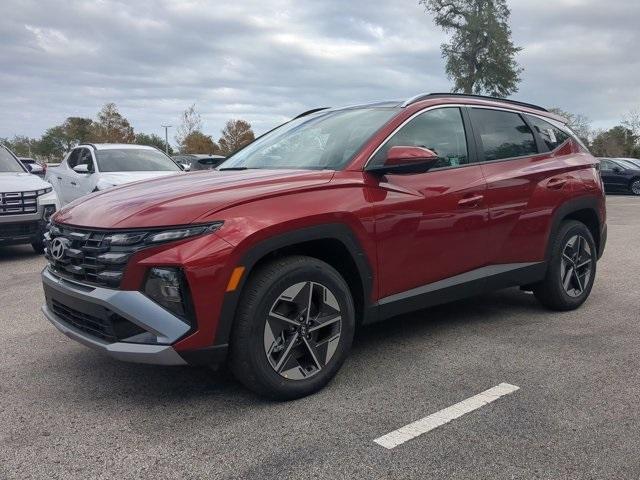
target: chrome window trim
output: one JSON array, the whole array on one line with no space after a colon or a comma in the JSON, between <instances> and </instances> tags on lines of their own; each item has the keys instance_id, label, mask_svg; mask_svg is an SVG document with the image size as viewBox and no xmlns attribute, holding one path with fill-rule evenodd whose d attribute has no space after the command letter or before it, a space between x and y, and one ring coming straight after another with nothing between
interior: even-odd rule
<instances>
[{"instance_id":1,"label":"chrome window trim","mask_svg":"<svg viewBox=\"0 0 640 480\"><path fill-rule=\"evenodd\" d=\"M374 157L378 152L396 133L417 116L432 110L444 108L468 108L485 109L501 111L523 115L528 115L536 117L553 125L567 133L573 141L578 141L576 136L572 131L567 131L567 127L559 122L543 115L520 111L514 108L452 103L450 104L441 104L427 107L418 111L409 117L386 137L368 158L362 170L365 171ZM568 139L550 152L539 152L534 154L516 157L512 157L487 161L476 161L454 167L447 167L433 171L439 171L457 168L463 168L467 166L522 159L541 155L554 153L563 146L570 140Z\"/></svg>"}]
</instances>

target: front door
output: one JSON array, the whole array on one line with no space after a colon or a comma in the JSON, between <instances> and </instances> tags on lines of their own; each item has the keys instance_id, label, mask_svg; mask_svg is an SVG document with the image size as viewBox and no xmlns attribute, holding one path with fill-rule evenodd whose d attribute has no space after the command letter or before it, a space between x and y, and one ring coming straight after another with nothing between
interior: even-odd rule
<instances>
[{"instance_id":1,"label":"front door","mask_svg":"<svg viewBox=\"0 0 640 480\"><path fill-rule=\"evenodd\" d=\"M486 265L488 211L484 198L486 186L481 165L470 163L473 159L469 153L468 140L461 110L455 107L444 107L426 111L413 118L389 139L372 158L370 165L384 164L387 152L393 146L423 146L437 153L440 160L429 172L414 174L390 174L377 178L372 182L378 250L379 286L381 298L395 296L468 272Z\"/></svg>"}]
</instances>

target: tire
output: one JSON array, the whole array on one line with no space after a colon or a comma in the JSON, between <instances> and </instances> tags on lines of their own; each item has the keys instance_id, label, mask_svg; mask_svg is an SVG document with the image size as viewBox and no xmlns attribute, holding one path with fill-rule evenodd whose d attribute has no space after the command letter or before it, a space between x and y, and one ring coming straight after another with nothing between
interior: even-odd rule
<instances>
[{"instance_id":1,"label":"tire","mask_svg":"<svg viewBox=\"0 0 640 480\"><path fill-rule=\"evenodd\" d=\"M262 266L252 274L242 292L231 335L229 366L235 377L249 389L263 396L281 400L288 400L303 397L320 390L334 377L349 353L355 329L355 309L348 285L339 273L329 265L314 258L302 256L289 256L272 261Z\"/></svg>"},{"instance_id":2,"label":"tire","mask_svg":"<svg viewBox=\"0 0 640 480\"><path fill-rule=\"evenodd\" d=\"M575 309L582 305L589 295L593 286L596 273L597 261L597 251L591 232L583 223L571 220L562 223L556 238L552 239L551 255L545 279L534 286L533 291L535 296L541 304L550 309L560 311L567 311Z\"/></svg>"},{"instance_id":3,"label":"tire","mask_svg":"<svg viewBox=\"0 0 640 480\"><path fill-rule=\"evenodd\" d=\"M36 241L38 242L32 242L31 245L34 251L38 254L43 254L44 252L45 247L44 242L40 241Z\"/></svg>"},{"instance_id":4,"label":"tire","mask_svg":"<svg viewBox=\"0 0 640 480\"><path fill-rule=\"evenodd\" d=\"M635 178L630 182L629 186L629 190L631 194L638 196L640 196L640 178Z\"/></svg>"}]
</instances>

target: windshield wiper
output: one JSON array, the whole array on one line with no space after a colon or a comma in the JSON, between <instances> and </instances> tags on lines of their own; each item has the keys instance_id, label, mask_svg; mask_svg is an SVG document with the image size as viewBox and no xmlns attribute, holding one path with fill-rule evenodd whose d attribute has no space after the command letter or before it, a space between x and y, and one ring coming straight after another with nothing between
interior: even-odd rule
<instances>
[{"instance_id":1,"label":"windshield wiper","mask_svg":"<svg viewBox=\"0 0 640 480\"><path fill-rule=\"evenodd\" d=\"M238 171L247 170L251 168L252 167L241 166L237 166L239 167L230 167L220 168L217 170L222 171Z\"/></svg>"}]
</instances>

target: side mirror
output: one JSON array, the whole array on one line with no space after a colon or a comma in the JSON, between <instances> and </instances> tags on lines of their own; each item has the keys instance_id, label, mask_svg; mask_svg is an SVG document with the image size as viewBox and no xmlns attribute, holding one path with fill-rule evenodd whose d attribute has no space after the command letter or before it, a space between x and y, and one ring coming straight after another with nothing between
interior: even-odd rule
<instances>
[{"instance_id":1,"label":"side mirror","mask_svg":"<svg viewBox=\"0 0 640 480\"><path fill-rule=\"evenodd\" d=\"M27 169L29 173L32 173L33 171L33 169L31 165L29 164L23 164Z\"/></svg>"},{"instance_id":2,"label":"side mirror","mask_svg":"<svg viewBox=\"0 0 640 480\"><path fill-rule=\"evenodd\" d=\"M86 164L80 164L73 167L73 169L76 173L83 174L88 174L92 173Z\"/></svg>"},{"instance_id":3,"label":"side mirror","mask_svg":"<svg viewBox=\"0 0 640 480\"><path fill-rule=\"evenodd\" d=\"M385 163L381 166L373 167L367 170L372 172L384 174L389 173L420 173L428 171L439 159L438 155L433 151L423 147L411 146L394 146L389 149Z\"/></svg>"}]
</instances>

